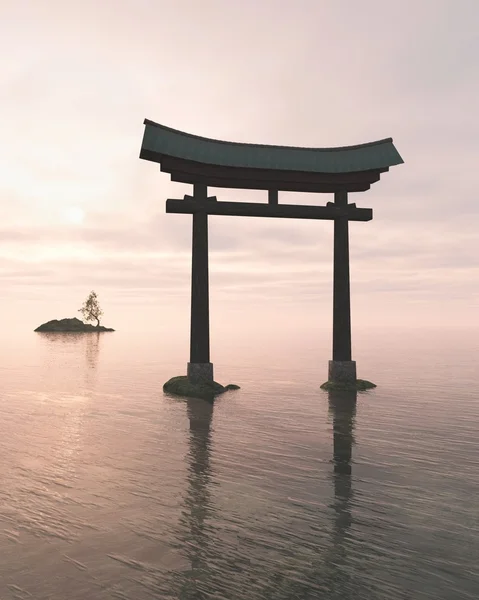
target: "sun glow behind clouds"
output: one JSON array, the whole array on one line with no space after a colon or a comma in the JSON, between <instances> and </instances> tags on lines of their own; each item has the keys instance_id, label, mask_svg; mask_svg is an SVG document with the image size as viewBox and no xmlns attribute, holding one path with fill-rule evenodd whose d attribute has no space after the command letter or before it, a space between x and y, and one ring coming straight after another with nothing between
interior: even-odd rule
<instances>
[{"instance_id":1,"label":"sun glow behind clouds","mask_svg":"<svg viewBox=\"0 0 479 600\"><path fill-rule=\"evenodd\" d=\"M63 218L67 223L79 225L79 224L83 223L85 215L84 211L82 208L75 206L71 206L63 210Z\"/></svg>"}]
</instances>

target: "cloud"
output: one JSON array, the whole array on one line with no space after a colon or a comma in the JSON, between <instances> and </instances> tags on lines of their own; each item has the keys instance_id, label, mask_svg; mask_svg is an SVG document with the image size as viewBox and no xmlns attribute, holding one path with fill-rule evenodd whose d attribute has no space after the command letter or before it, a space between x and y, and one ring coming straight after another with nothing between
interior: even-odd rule
<instances>
[{"instance_id":1,"label":"cloud","mask_svg":"<svg viewBox=\"0 0 479 600\"><path fill-rule=\"evenodd\" d=\"M118 303L161 304L188 301L191 263L191 216L165 214L165 200L190 193L189 186L174 183L154 164L138 159L145 117L192 133L225 140L291 145L330 146L359 143L392 136L405 164L391 169L368 192L352 195L351 201L374 210L373 222L350 224L351 277L354 302L367 298L370 306L402 306L418 315L414 297L452 307L474 302L479 290L477 232L479 213L476 188L479 88L474 59L478 54L478 2L463 0L454 6L441 0L392 4L370 0L361 3L301 1L280 6L275 1L230 3L179 1L173 5L142 0L98 3L88 0L75 7L52 0L42 3L9 2L0 29L6 68L2 96L0 168L0 273L6 297L47 298L50 289L66 302L75 289L99 287ZM318 305L331 306L333 223L212 216L209 221L211 296L228 300L224 311L271 302L301 306L310 318ZM211 189L219 200L266 201L265 192ZM331 199L326 195L281 193L280 202L322 204ZM62 222L63 209L77 206L86 212L81 227Z\"/></svg>"}]
</instances>

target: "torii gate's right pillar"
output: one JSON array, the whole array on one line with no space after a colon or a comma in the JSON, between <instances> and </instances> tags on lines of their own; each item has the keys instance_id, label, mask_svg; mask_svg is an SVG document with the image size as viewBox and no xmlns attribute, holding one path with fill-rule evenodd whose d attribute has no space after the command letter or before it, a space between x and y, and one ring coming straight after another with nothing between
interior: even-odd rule
<instances>
[{"instance_id":1,"label":"torii gate's right pillar","mask_svg":"<svg viewBox=\"0 0 479 600\"><path fill-rule=\"evenodd\" d=\"M349 243L348 216L343 216L334 219L334 260L333 283L333 359L329 361L328 381L338 383L356 383L356 362L352 360L351 341L350 277L349 266ZM341 207L347 207L348 202L347 191L340 191L335 193L335 205Z\"/></svg>"}]
</instances>

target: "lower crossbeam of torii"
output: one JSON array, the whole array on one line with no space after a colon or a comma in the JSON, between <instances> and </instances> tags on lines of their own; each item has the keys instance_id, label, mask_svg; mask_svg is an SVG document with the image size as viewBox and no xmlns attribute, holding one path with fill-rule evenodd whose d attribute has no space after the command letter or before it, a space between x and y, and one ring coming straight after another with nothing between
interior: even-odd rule
<instances>
[{"instance_id":1,"label":"lower crossbeam of torii","mask_svg":"<svg viewBox=\"0 0 479 600\"><path fill-rule=\"evenodd\" d=\"M372 221L372 209L357 208L355 203L348 203L348 193L365 191L393 166L404 163L390 138L356 146L329 148L307 148L226 142L192 135L146 120L140 158L159 163L162 171L169 172L173 181L193 184L193 196L166 200L166 213L192 214L193 221L192 248L190 359L187 365L187 379L192 385L214 381L213 365L210 359L209 316L208 234L208 215L215 215L334 220L333 333L332 358L329 362L327 386L361 389L359 383L369 383L357 379L356 362L352 360L351 337L349 251L348 221ZM207 186L218 188L261 189L268 192L268 203L220 202L216 197L208 197ZM334 201L321 206L279 204L278 191L298 191L334 194Z\"/></svg>"}]
</instances>

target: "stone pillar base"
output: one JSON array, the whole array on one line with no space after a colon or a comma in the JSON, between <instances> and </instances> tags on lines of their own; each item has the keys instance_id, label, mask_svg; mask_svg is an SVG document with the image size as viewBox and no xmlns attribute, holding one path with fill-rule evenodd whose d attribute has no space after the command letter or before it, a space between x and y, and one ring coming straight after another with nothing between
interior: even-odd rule
<instances>
[{"instance_id":1,"label":"stone pillar base","mask_svg":"<svg viewBox=\"0 0 479 600\"><path fill-rule=\"evenodd\" d=\"M187 365L187 377L190 383L196 384L200 383L204 381L214 381L213 374L213 364L209 362L207 363L192 363L188 362Z\"/></svg>"},{"instance_id":2,"label":"stone pillar base","mask_svg":"<svg viewBox=\"0 0 479 600\"><path fill-rule=\"evenodd\" d=\"M357 378L356 375L356 361L339 361L329 360L328 377L328 381L336 383L355 383Z\"/></svg>"}]
</instances>

